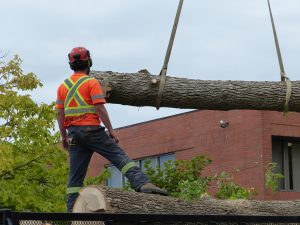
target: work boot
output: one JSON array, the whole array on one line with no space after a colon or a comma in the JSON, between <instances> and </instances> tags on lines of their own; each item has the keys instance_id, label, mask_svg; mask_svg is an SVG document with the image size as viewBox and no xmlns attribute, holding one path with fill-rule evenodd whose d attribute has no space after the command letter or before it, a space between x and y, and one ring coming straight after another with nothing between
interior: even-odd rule
<instances>
[{"instance_id":1,"label":"work boot","mask_svg":"<svg viewBox=\"0 0 300 225\"><path fill-rule=\"evenodd\" d=\"M147 183L145 184L141 187L139 191L143 193L157 194L165 196L169 196L168 195L167 191L159 188L153 184L151 183Z\"/></svg>"}]
</instances>

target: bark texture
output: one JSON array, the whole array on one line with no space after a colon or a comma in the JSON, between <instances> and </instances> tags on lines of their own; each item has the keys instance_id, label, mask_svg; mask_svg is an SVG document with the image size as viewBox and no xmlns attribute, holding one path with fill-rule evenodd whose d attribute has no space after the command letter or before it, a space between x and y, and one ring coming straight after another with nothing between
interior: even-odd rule
<instances>
[{"instance_id":1,"label":"bark texture","mask_svg":"<svg viewBox=\"0 0 300 225\"><path fill-rule=\"evenodd\" d=\"M205 215L264 215L269 216L273 215L292 216L300 216L300 200L290 201L278 201L236 200L219 200L208 198L202 199L198 201L188 202L170 197L132 192L124 191L118 189L114 189L103 186L89 186L82 189L74 207L74 212L99 212L122 213L165 214L182 214Z\"/></svg>"},{"instance_id":2,"label":"bark texture","mask_svg":"<svg viewBox=\"0 0 300 225\"><path fill-rule=\"evenodd\" d=\"M161 107L166 107L192 109L227 110L238 109L266 110L283 111L286 98L286 82L270 82L266 81L262 82L244 81L208 81L171 77L167 77L165 86L162 98ZM132 73L119 73L108 71L106 72L92 71L91 75L97 79L103 84L104 80L108 85L103 85L112 88L111 93L107 100L108 102L113 103L135 106L155 106L159 85L159 76L152 75L146 72ZM292 84L292 93L289 104L289 111L300 112L300 81L294 81Z\"/></svg>"}]
</instances>

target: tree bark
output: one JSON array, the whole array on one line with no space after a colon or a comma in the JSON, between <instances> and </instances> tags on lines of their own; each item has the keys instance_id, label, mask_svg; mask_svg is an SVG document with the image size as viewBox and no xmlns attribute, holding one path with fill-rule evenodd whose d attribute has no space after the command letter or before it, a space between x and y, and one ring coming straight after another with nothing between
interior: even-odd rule
<instances>
[{"instance_id":1,"label":"tree bark","mask_svg":"<svg viewBox=\"0 0 300 225\"><path fill-rule=\"evenodd\" d=\"M278 201L236 200L218 200L210 198L206 198L196 201L189 202L170 197L156 195L125 191L117 189L109 188L105 186L89 186L82 189L76 202L73 211L76 212L98 212L121 213L163 214L181 214L204 215L262 215L269 216L273 215L292 216L300 216L300 200L290 201Z\"/></svg>"},{"instance_id":2,"label":"tree bark","mask_svg":"<svg viewBox=\"0 0 300 225\"><path fill-rule=\"evenodd\" d=\"M261 82L247 81L208 81L171 77L167 77L162 98L161 107L166 107L190 109L228 110L237 109L268 110L283 111L286 98L286 92L287 88L285 82L273 82L265 81ZM155 106L156 102L159 85L159 76L155 76L148 73L119 73L108 71L106 72L92 71L91 75L101 82L102 86L111 88L111 93L107 100L108 102L113 103L135 106ZM289 111L300 112L300 81L294 81L292 84L292 94L289 103ZM102 84L106 81L107 85Z\"/></svg>"}]
</instances>

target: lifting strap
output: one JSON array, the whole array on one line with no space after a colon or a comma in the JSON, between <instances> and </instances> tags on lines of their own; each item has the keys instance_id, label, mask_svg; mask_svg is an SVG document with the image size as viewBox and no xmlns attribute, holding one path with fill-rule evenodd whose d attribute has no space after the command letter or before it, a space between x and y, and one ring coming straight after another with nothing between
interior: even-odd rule
<instances>
[{"instance_id":1,"label":"lifting strap","mask_svg":"<svg viewBox=\"0 0 300 225\"><path fill-rule=\"evenodd\" d=\"M160 76L159 88L157 97L156 102L156 108L157 110L160 108L160 104L161 104L164 87L165 87L166 77L168 66L169 61L173 45L175 37L178 24L180 16L183 3L184 0L180 0L177 11L170 38L167 50L165 57L163 66L159 76Z\"/></svg>"},{"instance_id":2,"label":"lifting strap","mask_svg":"<svg viewBox=\"0 0 300 225\"><path fill-rule=\"evenodd\" d=\"M291 89L292 87L290 79L286 76L283 62L278 39L275 25L271 8L270 0L268 0L268 4L270 15L272 26L273 33L275 42L278 60L280 69L281 81L285 81L287 89L286 90L286 100L284 106L284 115L287 115L289 108L289 103L291 96Z\"/></svg>"}]
</instances>

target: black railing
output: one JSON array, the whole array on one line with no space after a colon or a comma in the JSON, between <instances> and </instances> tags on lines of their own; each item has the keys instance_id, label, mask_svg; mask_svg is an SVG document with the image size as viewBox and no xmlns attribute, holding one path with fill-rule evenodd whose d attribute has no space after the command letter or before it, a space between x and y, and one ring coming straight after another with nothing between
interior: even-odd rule
<instances>
[{"instance_id":1,"label":"black railing","mask_svg":"<svg viewBox=\"0 0 300 225\"><path fill-rule=\"evenodd\" d=\"M17 212L13 212L9 210L1 210L0 217L3 225L103 225L117 225L140 224L158 225L165 224L173 225L182 224L203 224L212 225L241 224L245 225L260 224L300 224L300 216L251 216L229 215L184 215L150 214L124 214L102 213L37 213Z\"/></svg>"}]
</instances>

